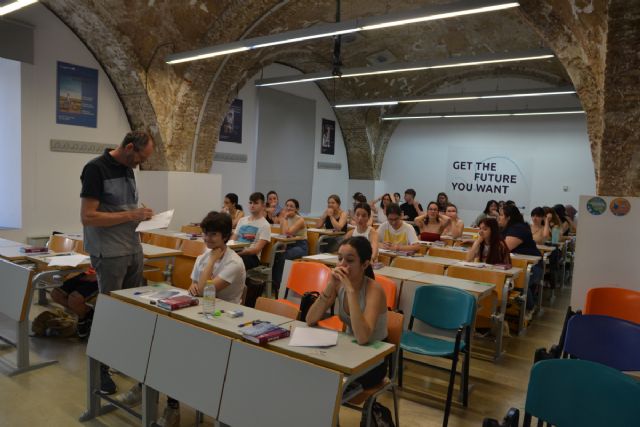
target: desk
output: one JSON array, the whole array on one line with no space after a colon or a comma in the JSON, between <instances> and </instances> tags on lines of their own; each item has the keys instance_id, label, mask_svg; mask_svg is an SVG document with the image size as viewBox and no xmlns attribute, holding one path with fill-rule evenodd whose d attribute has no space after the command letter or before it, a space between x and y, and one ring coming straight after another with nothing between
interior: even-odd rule
<instances>
[{"instance_id":1,"label":"desk","mask_svg":"<svg viewBox=\"0 0 640 427\"><path fill-rule=\"evenodd\" d=\"M30 255L20 251L20 248L27 245L20 244L18 245L13 245L9 246L6 242L7 246L0 246L0 258L13 262L22 262L26 260L26 256Z\"/></svg>"},{"instance_id":2,"label":"desk","mask_svg":"<svg viewBox=\"0 0 640 427\"><path fill-rule=\"evenodd\" d=\"M23 243L10 240L2 238L0 238L0 248L4 247L25 246Z\"/></svg>"},{"instance_id":3,"label":"desk","mask_svg":"<svg viewBox=\"0 0 640 427\"><path fill-rule=\"evenodd\" d=\"M307 237L309 245L309 255L317 254L321 252L320 248L327 239L343 236L346 232L336 231L331 229L309 228L307 230Z\"/></svg>"},{"instance_id":4,"label":"desk","mask_svg":"<svg viewBox=\"0 0 640 427\"><path fill-rule=\"evenodd\" d=\"M380 342L370 346L358 346L350 336L340 335L338 346L327 349L288 347L288 339L275 341L263 347L239 340L238 325L253 319L272 320L283 325L302 326L300 322L219 300L216 307L245 310L245 317L232 319L224 315L210 320L198 313L198 306L172 312L156 309L134 292L146 292L146 287L113 292L111 297L103 295L99 296L87 353L89 357L89 378L87 392L87 411L80 419L86 421L102 413L100 398L93 392L99 385L99 361L109 364L143 382L143 402L142 425L151 425L157 415L157 391L170 395L203 412L231 425L301 425L318 426L335 425L340 402L341 390L351 377L344 380L344 375L362 375L394 351L394 345ZM137 337L137 341L130 348L133 353L122 357L113 353L121 344ZM146 375L141 378L143 366L137 363L147 357ZM122 326L137 320L135 331ZM305 399L298 399L302 389L309 396ZM188 363L188 372L175 368ZM151 331L149 319L155 319L155 329ZM189 356L180 350L189 348ZM247 402L251 402L251 411L247 411ZM148 289L167 288L155 286ZM201 357L206 353L213 357Z\"/></svg>"}]
</instances>

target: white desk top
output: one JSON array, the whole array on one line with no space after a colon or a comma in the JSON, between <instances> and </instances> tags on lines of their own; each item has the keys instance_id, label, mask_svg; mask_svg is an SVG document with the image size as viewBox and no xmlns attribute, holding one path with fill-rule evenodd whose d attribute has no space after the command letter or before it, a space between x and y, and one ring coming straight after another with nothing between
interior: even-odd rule
<instances>
[{"instance_id":1,"label":"white desk top","mask_svg":"<svg viewBox=\"0 0 640 427\"><path fill-rule=\"evenodd\" d=\"M336 235L336 236L345 234L345 232L340 231L336 231L332 229L311 228L307 228L307 232L311 232L320 234L321 235Z\"/></svg>"},{"instance_id":2,"label":"white desk top","mask_svg":"<svg viewBox=\"0 0 640 427\"><path fill-rule=\"evenodd\" d=\"M420 274L420 272L416 271L399 268L393 267L385 266L379 269L373 271L375 272L373 273L382 275L392 279L403 280L409 280L416 276Z\"/></svg>"},{"instance_id":3,"label":"white desk top","mask_svg":"<svg viewBox=\"0 0 640 427\"><path fill-rule=\"evenodd\" d=\"M490 293L495 287L495 285L491 284L456 278L426 273L421 273L408 280L415 282L427 284L440 285L447 286L463 290L471 293L477 297L481 298Z\"/></svg>"},{"instance_id":4,"label":"white desk top","mask_svg":"<svg viewBox=\"0 0 640 427\"><path fill-rule=\"evenodd\" d=\"M30 255L20 251L20 248L26 245L22 245L18 246L4 246L0 247L0 257L10 261L18 261L25 260L27 255Z\"/></svg>"},{"instance_id":5,"label":"white desk top","mask_svg":"<svg viewBox=\"0 0 640 427\"><path fill-rule=\"evenodd\" d=\"M0 248L5 247L18 247L25 246L25 244L23 243L10 240L6 239L0 238Z\"/></svg>"},{"instance_id":6,"label":"white desk top","mask_svg":"<svg viewBox=\"0 0 640 427\"><path fill-rule=\"evenodd\" d=\"M143 243L142 242L142 246L144 257L149 259L156 258L169 257L178 255L183 254L181 250L166 248L149 244Z\"/></svg>"},{"instance_id":7,"label":"white desk top","mask_svg":"<svg viewBox=\"0 0 640 427\"><path fill-rule=\"evenodd\" d=\"M322 263L329 266L333 266L337 265L338 259L337 255L328 253L323 253L321 254L311 255L302 257L302 260Z\"/></svg>"}]
</instances>

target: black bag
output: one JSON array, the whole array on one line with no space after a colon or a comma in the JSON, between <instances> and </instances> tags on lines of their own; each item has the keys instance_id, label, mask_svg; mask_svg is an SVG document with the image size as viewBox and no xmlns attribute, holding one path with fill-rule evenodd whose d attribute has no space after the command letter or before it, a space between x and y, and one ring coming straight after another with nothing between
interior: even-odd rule
<instances>
[{"instance_id":1,"label":"black bag","mask_svg":"<svg viewBox=\"0 0 640 427\"><path fill-rule=\"evenodd\" d=\"M390 410L386 407L375 401L372 406L372 410L370 427L395 427ZM367 427L366 422L366 413L363 413L361 418L360 427Z\"/></svg>"},{"instance_id":2,"label":"black bag","mask_svg":"<svg viewBox=\"0 0 640 427\"><path fill-rule=\"evenodd\" d=\"M315 291L310 292L305 292L302 297L300 303L300 317L299 315L301 321L306 321L306 317L309 310L319 296L319 292Z\"/></svg>"},{"instance_id":3,"label":"black bag","mask_svg":"<svg viewBox=\"0 0 640 427\"><path fill-rule=\"evenodd\" d=\"M262 295L264 291L266 283L262 280L250 277L246 277L245 284L247 288L245 298L244 305L248 307L254 308L258 297Z\"/></svg>"}]
</instances>

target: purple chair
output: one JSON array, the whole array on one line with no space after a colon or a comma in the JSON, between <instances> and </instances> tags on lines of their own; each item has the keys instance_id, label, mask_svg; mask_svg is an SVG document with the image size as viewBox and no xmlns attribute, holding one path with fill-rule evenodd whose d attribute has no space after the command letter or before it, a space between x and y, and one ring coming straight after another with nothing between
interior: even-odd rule
<instances>
[{"instance_id":1,"label":"purple chair","mask_svg":"<svg viewBox=\"0 0 640 427\"><path fill-rule=\"evenodd\" d=\"M621 371L640 371L640 324L602 315L582 315L578 314L569 319L564 346L564 354L572 357L600 363Z\"/></svg>"}]
</instances>

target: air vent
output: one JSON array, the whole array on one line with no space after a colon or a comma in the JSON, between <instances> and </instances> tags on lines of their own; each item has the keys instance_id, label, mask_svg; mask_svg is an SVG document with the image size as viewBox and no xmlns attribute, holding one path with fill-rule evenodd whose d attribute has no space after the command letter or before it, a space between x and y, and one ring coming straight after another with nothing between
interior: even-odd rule
<instances>
[{"instance_id":1,"label":"air vent","mask_svg":"<svg viewBox=\"0 0 640 427\"><path fill-rule=\"evenodd\" d=\"M50 139L50 151L55 152L81 153L86 154L96 154L98 155L103 153L105 149L115 149L118 145L83 141L64 140Z\"/></svg>"},{"instance_id":2,"label":"air vent","mask_svg":"<svg viewBox=\"0 0 640 427\"><path fill-rule=\"evenodd\" d=\"M335 170L341 170L342 165L340 164L342 163L322 162L317 162L317 165L318 169Z\"/></svg>"},{"instance_id":3,"label":"air vent","mask_svg":"<svg viewBox=\"0 0 640 427\"><path fill-rule=\"evenodd\" d=\"M216 152L214 155L214 161L225 162L243 163L247 163L249 157L245 154L229 153Z\"/></svg>"}]
</instances>

